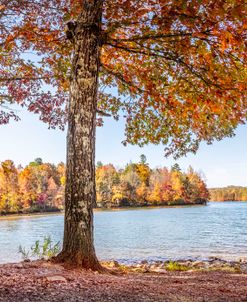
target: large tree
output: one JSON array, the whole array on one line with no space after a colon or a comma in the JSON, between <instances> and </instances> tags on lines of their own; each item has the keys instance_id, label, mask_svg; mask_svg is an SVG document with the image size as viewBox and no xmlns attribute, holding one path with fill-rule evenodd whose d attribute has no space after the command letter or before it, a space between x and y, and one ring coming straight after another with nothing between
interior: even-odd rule
<instances>
[{"instance_id":1,"label":"large tree","mask_svg":"<svg viewBox=\"0 0 247 302\"><path fill-rule=\"evenodd\" d=\"M232 136L237 125L246 121L247 113L246 88L247 79L246 62L246 6L243 0L192 0L188 1L180 0L66 0L0 0L0 107L0 123L7 123L11 117L17 118L14 111L8 111L10 104L17 103L39 114L42 120L49 123L52 127L64 125L64 104L69 98L68 115L67 166L65 204L65 225L63 251L59 256L59 260L94 269L101 269L93 246L93 218L92 209L95 203L95 126L102 123L102 119L95 117L97 113L109 114L117 119L121 115L126 121L126 139L123 143L137 144L164 143L166 155L182 156L188 152L196 152L201 141L211 142L227 136Z\"/></svg>"}]
</instances>

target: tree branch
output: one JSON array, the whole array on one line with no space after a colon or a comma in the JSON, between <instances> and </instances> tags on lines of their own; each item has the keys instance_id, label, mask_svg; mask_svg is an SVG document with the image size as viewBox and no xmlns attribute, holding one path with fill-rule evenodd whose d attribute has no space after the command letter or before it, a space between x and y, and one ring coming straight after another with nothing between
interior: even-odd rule
<instances>
[{"instance_id":1,"label":"tree branch","mask_svg":"<svg viewBox=\"0 0 247 302\"><path fill-rule=\"evenodd\" d=\"M97 114L101 115L99 116L111 117L111 115L101 110L98 109L96 110Z\"/></svg>"},{"instance_id":2,"label":"tree branch","mask_svg":"<svg viewBox=\"0 0 247 302\"><path fill-rule=\"evenodd\" d=\"M196 37L196 33L192 33L180 32L181 33L167 34L150 34L139 36L134 36L129 38L123 39L109 39L109 41L118 42L116 43L123 42L132 42L146 40L154 40L164 38L182 37L187 36L191 36ZM199 33L202 34L209 35L210 31L209 29L208 31L205 31Z\"/></svg>"},{"instance_id":3,"label":"tree branch","mask_svg":"<svg viewBox=\"0 0 247 302\"><path fill-rule=\"evenodd\" d=\"M121 73L117 73L107 68L106 65L102 65L102 68L105 69L106 72L112 75L125 84L125 85L130 86L136 89L139 93L143 94L144 93L148 91L142 89L138 87L133 83L130 81L125 80L122 74Z\"/></svg>"},{"instance_id":4,"label":"tree branch","mask_svg":"<svg viewBox=\"0 0 247 302\"><path fill-rule=\"evenodd\" d=\"M0 78L0 82L4 82L17 81L28 80L33 81L38 80L49 79L53 77L49 77L47 76L45 77L18 77L4 78Z\"/></svg>"}]
</instances>

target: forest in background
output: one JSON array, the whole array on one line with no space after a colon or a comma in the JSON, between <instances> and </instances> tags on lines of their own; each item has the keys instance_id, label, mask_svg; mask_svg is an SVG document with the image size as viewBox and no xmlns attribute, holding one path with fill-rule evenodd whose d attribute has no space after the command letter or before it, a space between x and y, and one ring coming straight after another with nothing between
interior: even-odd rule
<instances>
[{"instance_id":1,"label":"forest in background","mask_svg":"<svg viewBox=\"0 0 247 302\"><path fill-rule=\"evenodd\" d=\"M226 186L228 187L218 188L213 188L209 189L210 195L210 200L215 201L247 201L247 187L237 186Z\"/></svg>"},{"instance_id":2,"label":"forest in background","mask_svg":"<svg viewBox=\"0 0 247 302\"><path fill-rule=\"evenodd\" d=\"M96 181L97 207L108 208L113 207L136 206L176 205L193 204L204 204L209 198L209 192L201 175L190 167L186 173L182 171L177 163L169 169L165 167L152 169L149 167L145 155L141 155L139 163L129 163L122 169L118 169L111 164L104 165L100 162L97 163L96 170ZM24 167L20 166L15 166L14 162L10 160L3 161L0 165L0 214L19 213L27 213L63 210L64 204L65 174L65 166L63 162L56 165L48 163L43 163L42 159L38 158Z\"/></svg>"}]
</instances>

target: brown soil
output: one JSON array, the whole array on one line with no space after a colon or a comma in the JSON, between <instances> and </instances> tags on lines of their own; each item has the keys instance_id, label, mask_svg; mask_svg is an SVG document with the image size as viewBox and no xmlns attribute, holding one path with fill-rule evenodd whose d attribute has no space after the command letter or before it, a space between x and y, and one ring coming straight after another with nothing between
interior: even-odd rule
<instances>
[{"instance_id":1,"label":"brown soil","mask_svg":"<svg viewBox=\"0 0 247 302\"><path fill-rule=\"evenodd\" d=\"M75 270L67 270L61 266L43 261L34 261L36 262L13 264L0 265L0 301L17 302L56 301L97 301L101 302L110 301L115 301L119 302L124 301L132 302L137 301L145 302L150 301L157 301L168 302L172 301L190 302L197 301L204 302L208 301L212 302L217 301L224 302L247 301L247 274L239 274L220 271L208 271L166 272L162 274L148 273L136 273L132 272L122 275L99 274L91 271Z\"/></svg>"}]
</instances>

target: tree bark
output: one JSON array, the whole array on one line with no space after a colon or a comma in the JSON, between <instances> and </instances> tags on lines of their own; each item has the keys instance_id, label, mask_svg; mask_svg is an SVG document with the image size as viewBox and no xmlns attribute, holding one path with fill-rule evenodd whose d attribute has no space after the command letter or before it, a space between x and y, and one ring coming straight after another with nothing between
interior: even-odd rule
<instances>
[{"instance_id":1,"label":"tree bark","mask_svg":"<svg viewBox=\"0 0 247 302\"><path fill-rule=\"evenodd\" d=\"M93 230L93 207L96 203L95 176L95 137L96 117L100 44L100 28L102 13L102 0L88 0L84 2L84 7L74 26L70 26L71 31L69 35L74 46L74 50L70 86L70 95L68 125L67 146L67 159L66 178L65 201L65 219L63 248L62 252L58 255L57 260L64 262L73 266L79 266L87 269L100 270L101 267L95 253Z\"/></svg>"}]
</instances>

